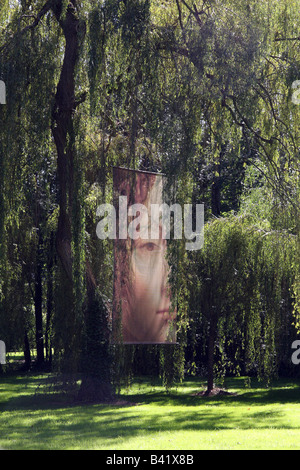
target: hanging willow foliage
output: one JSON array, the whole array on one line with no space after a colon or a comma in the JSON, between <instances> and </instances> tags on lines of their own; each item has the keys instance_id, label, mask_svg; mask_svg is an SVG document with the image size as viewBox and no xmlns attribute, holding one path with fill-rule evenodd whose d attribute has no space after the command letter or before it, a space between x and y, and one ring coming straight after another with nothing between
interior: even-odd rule
<instances>
[{"instance_id":1,"label":"hanging willow foliage","mask_svg":"<svg viewBox=\"0 0 300 470\"><path fill-rule=\"evenodd\" d=\"M73 373L83 372L95 379L90 394L97 396L94 385L104 384L101 396L108 394L110 380L117 387L142 371L159 374L167 388L184 376L186 355L200 359L213 373L255 373L269 380L287 356L294 323L299 329L299 254L294 237L299 232L299 149L299 106L291 106L292 83L299 78L298 6L295 0L245 2L238 0L195 2L185 1L127 0L7 2L0 4L0 78L7 84L7 105L0 110L0 327L15 347L21 347L24 337L34 345L33 280L38 267L45 280L47 253L51 236L60 230L59 214L65 211L67 223L59 235L70 247L67 262L54 256L54 281L55 313L51 318L56 360L63 369ZM112 302L113 253L111 240L100 242L96 236L96 209L99 204L112 201L112 165L162 172L176 189L175 203L206 203L205 248L197 253L188 253L182 243L172 240L169 247L172 286L178 312L178 345L161 347L109 347L109 309ZM243 215L240 207L247 167L260 169L262 180L272 188L272 194L262 212L258 200L266 194L252 195L253 217ZM69 81L59 80L68 67L63 67L63 60L72 48L74 54ZM95 283L94 295L88 296L88 281L92 272ZM51 304L44 288L42 304ZM71 266L69 279L65 274L68 262ZM226 216L233 208L238 214ZM43 256L36 256L40 245ZM40 240L36 235L39 229L43 236Z\"/></svg>"},{"instance_id":2,"label":"hanging willow foliage","mask_svg":"<svg viewBox=\"0 0 300 470\"><path fill-rule=\"evenodd\" d=\"M201 319L198 323L197 333L201 338L197 346L202 347L201 342L205 343L208 349L212 334L214 360L208 373L224 376L227 372L234 373L254 373L268 382L276 375L279 365L288 359L285 346L289 344L292 330L292 301L291 290L295 277L295 268L293 264L296 252L296 237L285 232L269 231L258 227L250 216L229 216L208 223L205 228L205 245L203 251L198 254L195 261L198 271L200 287L193 299L199 305L194 305L193 309Z\"/></svg>"}]
</instances>

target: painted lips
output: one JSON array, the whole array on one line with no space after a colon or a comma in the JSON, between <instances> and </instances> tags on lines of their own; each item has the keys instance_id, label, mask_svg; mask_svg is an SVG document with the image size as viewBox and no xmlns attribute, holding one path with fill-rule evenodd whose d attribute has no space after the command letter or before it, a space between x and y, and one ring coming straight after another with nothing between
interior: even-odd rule
<instances>
[{"instance_id":1,"label":"painted lips","mask_svg":"<svg viewBox=\"0 0 300 470\"><path fill-rule=\"evenodd\" d=\"M164 310L159 310L155 313L158 315L160 315L162 316L164 321L166 322L171 321L175 319L176 314L173 314L175 313L169 310L171 309L162 309Z\"/></svg>"},{"instance_id":2,"label":"painted lips","mask_svg":"<svg viewBox=\"0 0 300 470\"><path fill-rule=\"evenodd\" d=\"M166 310L160 310L155 313L160 314L169 313L169 309L164 309Z\"/></svg>"}]
</instances>

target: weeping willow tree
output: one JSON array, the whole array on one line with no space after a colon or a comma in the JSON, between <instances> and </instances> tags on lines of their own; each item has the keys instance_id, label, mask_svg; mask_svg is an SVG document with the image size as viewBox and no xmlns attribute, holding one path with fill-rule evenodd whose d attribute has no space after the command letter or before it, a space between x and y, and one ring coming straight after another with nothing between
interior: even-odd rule
<instances>
[{"instance_id":1,"label":"weeping willow tree","mask_svg":"<svg viewBox=\"0 0 300 470\"><path fill-rule=\"evenodd\" d=\"M56 38L48 35L49 28L45 28L44 34L34 30L23 35L25 9L21 8L17 15L17 4L13 2L8 9L8 1L1 5L2 26L1 33L1 75L6 84L6 105L1 108L1 198L1 279L3 284L2 317L6 324L2 334L7 341L8 346L24 348L26 367L30 365L30 355L29 342L37 349L37 364L42 368L44 362L42 304L42 286L45 273L44 267L50 232L47 220L55 205L55 198L51 188L54 180L53 175L55 171L54 156L50 143L50 118L49 97L53 88L55 76L53 72L57 59L49 61L49 57L54 53L57 43ZM17 342L9 340L11 335L15 336L16 330L19 337Z\"/></svg>"},{"instance_id":2,"label":"weeping willow tree","mask_svg":"<svg viewBox=\"0 0 300 470\"><path fill-rule=\"evenodd\" d=\"M1 74L9 89L7 114L3 119L3 161L5 190L10 190L16 227L22 210L14 185L15 169L20 173L18 181L23 182L22 168L30 169L29 152L24 143L29 143L35 157L34 163L44 176L51 167L43 156L44 149L48 149L52 172L49 187L55 202L52 209L47 208L46 219L50 220L44 231L54 228L57 263L55 278L55 313L53 325L54 335L55 360L66 380L77 380L78 372L84 373L80 396L84 399L111 399L109 352L109 335L107 306L103 300L106 293L108 302L111 292L103 279L111 279L111 249L105 244L100 248L93 234L91 208L111 195L107 183L111 179L110 164L123 164L135 168L161 169L161 162L153 150L145 122L151 126L146 103L141 103L142 78L148 77L149 97L155 72L150 56L153 51L148 45L149 2L110 2L95 4L50 0L43 3L38 1L33 4L13 2L11 15L6 15L6 25L1 38L2 57ZM40 257L42 238L37 237L36 248L39 258L37 279L40 288L46 276L45 258ZM3 226L7 223L9 200L3 202ZM40 234L40 220L33 220L33 230ZM9 130L19 137L19 149L10 135ZM90 252L100 254L100 261L91 261ZM43 340L43 332L37 323L37 337ZM16 160L15 167L8 159L11 153ZM40 289L38 298L40 307L44 294ZM92 272L95 265L102 268L100 272ZM22 199L25 190L22 186L19 194ZM91 100L86 99L89 86ZM24 155L23 161L17 158L19 154ZM22 124L28 122L28 127L23 129Z\"/></svg>"},{"instance_id":3,"label":"weeping willow tree","mask_svg":"<svg viewBox=\"0 0 300 470\"><path fill-rule=\"evenodd\" d=\"M111 382L130 375L144 363L160 371L166 385L183 376L185 347L192 312L203 318L203 336L210 352L223 343L237 321L241 323L230 349L237 343L236 360L247 350L246 365L255 363L253 351L260 351L260 372L271 370L274 347L264 351L257 347L259 329L265 343L272 343L279 319L277 298L285 275L276 272L274 231L283 232L278 238L278 246L290 247L283 235L285 229L291 235L299 233L293 225L299 218L298 127L299 107L291 104L291 84L297 77L299 55L294 18L298 15L296 2L226 0L194 1L118 0L94 1L37 0L4 2L0 12L3 24L0 34L0 78L7 83L7 106L1 109L1 178L0 207L1 268L0 292L3 324L9 324L8 307L12 298L18 299L18 334L32 341L34 332L41 352L45 331L52 336L56 362L63 373L76 379L82 374L81 398L86 399L111 399ZM276 196L276 218L267 235L255 229L255 222L241 216L209 223L206 249L194 256L186 252L183 243L170 243L171 279L179 313L179 344L169 348L116 348L109 346L110 327L108 314L112 300L112 242L98 240L95 233L97 205L112 200L112 165L163 172L176 189L176 203L206 203L207 220L239 207L247 167L258 168ZM21 231L26 234L14 252L8 240ZM49 306L48 321L41 324L41 300ZM208 295L200 311L197 303L207 286ZM212 236L220 237L220 246L214 255ZM235 283L235 273L230 262L232 256L238 269L239 282ZM252 303L253 315L245 309L247 294ZM15 296L16 280L26 288ZM233 298L242 298L240 311L234 304ZM283 272L287 267L281 258L277 261ZM294 293L299 292L297 277L294 281ZM220 297L223 287L227 295L223 303ZM54 255L48 259L47 254L51 246ZM276 303L268 306L269 295ZM32 318L33 304L38 315ZM211 371L212 353L208 361Z\"/></svg>"},{"instance_id":4,"label":"weeping willow tree","mask_svg":"<svg viewBox=\"0 0 300 470\"><path fill-rule=\"evenodd\" d=\"M258 223L251 215L244 214L217 219L208 223L205 230L205 245L203 251L198 254L196 264L198 269L199 289L194 294L195 309L198 316L197 321L200 328L195 330L201 339L197 346L207 352L207 374L208 380L206 394L214 393L215 380L229 373L238 374L255 374L268 383L277 374L279 366L289 361L290 357L289 349L295 330L293 326L293 298L291 291L295 277L296 236L287 232L280 232Z\"/></svg>"},{"instance_id":5,"label":"weeping willow tree","mask_svg":"<svg viewBox=\"0 0 300 470\"><path fill-rule=\"evenodd\" d=\"M210 182L206 171L205 177L211 192L210 206L212 215L221 216L228 178L225 173L233 162L239 162L242 182L247 168L257 168L272 194L269 201L271 229L270 234L257 243L257 273L261 273L261 280L257 275L257 286L249 305L253 305L253 315L249 316L251 324L258 315L259 309L264 312L264 323L252 328L252 339L260 330L266 353L259 355L259 370L268 378L274 369L274 360L276 336L283 325L292 325L292 302L288 294L290 287L297 282L288 268L290 263L292 270L296 265L297 252L292 247L298 235L299 205L299 161L298 157L299 139L297 121L299 117L299 107L291 105L291 82L295 76L295 66L299 56L298 43L292 45L286 34L294 28L290 24L294 15L298 14L295 2L281 4L255 2L230 2L227 8L219 2L206 2L201 5L195 2L183 2L177 1L178 30L183 34L171 35L173 42L161 41L161 47L187 59L193 64L208 99L200 101L204 110L201 125L198 131L200 157L193 166L196 170L192 177L201 190L201 179L196 171L203 172L204 163L211 173ZM227 297L221 292L234 291L236 301L241 294L236 288L230 258L240 263L249 258L254 248L246 240L239 246L239 234L228 232L231 222L223 219L207 226L207 236L210 237L210 230L215 227L216 244L214 253L208 240L203 256L199 254L198 262L204 271L198 276L206 304L202 306L206 328L209 378L208 383L208 393L212 392L215 357L214 352L221 322L226 333L234 323L232 317L222 322L219 318L227 318L227 311L237 314L234 304L229 308ZM282 325L278 319L281 300L289 304ZM202 32L213 24L218 27L206 37ZM235 222L242 235L244 222L237 217ZM276 250L283 246L284 257L277 259ZM270 299L270 306L256 306L256 297L266 304ZM280 282L289 286L282 287L282 299L280 299ZM231 251L234 240L237 244L237 252ZM210 51L207 61L203 60L206 50ZM249 225L245 233L251 233L252 221ZM277 25L277 36L270 33ZM246 264L239 272L249 271ZM277 244L272 240L272 236L278 236ZM197 310L196 299L191 310ZM222 26L232 24L232 30ZM240 201L238 196L238 203L234 210L239 209ZM239 3L239 16L235 15ZM239 320L243 326L243 317ZM234 331L240 331L238 325Z\"/></svg>"},{"instance_id":6,"label":"weeping willow tree","mask_svg":"<svg viewBox=\"0 0 300 470\"><path fill-rule=\"evenodd\" d=\"M37 198L29 209L26 229L37 233L36 242L37 258L31 262L36 266L35 285L36 326L37 348L43 360L43 330L42 307L45 294L42 289L46 278L47 261L41 255L46 253L50 227L55 231L56 253L59 261L54 285L50 279L48 293L56 289L54 331L54 347L60 370L68 379L83 371L81 396L85 399L109 399L112 395L110 384L110 368L107 354L108 346L107 311L97 288L86 254L85 217L84 195L85 187L85 170L83 166L83 153L80 149L84 130L80 123L80 114L76 111L86 98L82 87L86 78L80 66L86 29L86 17L89 5L55 0L43 2L12 2L10 15L1 9L5 16L6 26L1 32L1 74L7 85L7 105L2 116L1 141L4 192L10 195L2 201L1 236L6 239L6 250L10 244L8 229L10 220L13 227L22 228L19 222L26 207L26 196L31 197L34 191L25 188L31 184L32 174L36 176ZM97 348L102 352L102 362L107 364L101 368L93 362L84 361L86 350L92 356ZM97 322L101 334L94 341L91 323ZM48 297L49 312L54 301ZM45 327L49 329L50 312ZM25 281L26 289L30 289L30 282ZM25 308L22 298L21 309ZM48 188L51 192L45 197ZM23 264L27 262L23 255Z\"/></svg>"}]
</instances>

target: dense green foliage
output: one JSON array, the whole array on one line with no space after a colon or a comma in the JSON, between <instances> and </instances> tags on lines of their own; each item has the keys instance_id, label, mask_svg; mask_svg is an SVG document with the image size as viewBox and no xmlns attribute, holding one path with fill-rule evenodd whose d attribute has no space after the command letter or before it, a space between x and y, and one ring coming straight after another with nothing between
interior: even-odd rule
<instances>
[{"instance_id":1,"label":"dense green foliage","mask_svg":"<svg viewBox=\"0 0 300 470\"><path fill-rule=\"evenodd\" d=\"M116 0L94 1L36 0L31 2L11 0L0 5L0 77L7 85L7 103L0 108L0 337L9 350L24 350L26 367L30 369L30 349L37 349L37 367L51 367L76 381L79 373L89 378L80 391L96 398L95 387L103 388L97 397L110 396L109 384L118 385L136 373L146 372L161 375L167 388L176 379L204 367L209 372L208 388L213 388L213 374L256 374L267 381L276 373L297 373L290 360L292 340L296 339L300 312L299 261L299 189L300 107L292 101L293 82L300 78L299 8L295 0L254 0ZM112 200L112 169L114 165L165 173L176 189L176 202L205 203L205 247L197 253L187 253L183 245L170 243L171 280L178 304L178 346L113 348L109 343L110 328L109 313L112 300L113 257L112 242L97 240L96 231L96 206Z\"/></svg>"}]
</instances>

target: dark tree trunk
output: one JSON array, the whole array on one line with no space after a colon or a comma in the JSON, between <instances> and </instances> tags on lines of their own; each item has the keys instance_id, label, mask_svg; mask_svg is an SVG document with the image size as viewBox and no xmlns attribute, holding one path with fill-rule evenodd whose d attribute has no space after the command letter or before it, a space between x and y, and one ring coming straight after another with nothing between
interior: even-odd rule
<instances>
[{"instance_id":1,"label":"dark tree trunk","mask_svg":"<svg viewBox=\"0 0 300 470\"><path fill-rule=\"evenodd\" d=\"M218 174L219 175L215 175L212 182L211 191L211 200L212 214L218 218L221 214L221 183L219 173L220 170L219 165L216 165L216 170L215 170Z\"/></svg>"},{"instance_id":2,"label":"dark tree trunk","mask_svg":"<svg viewBox=\"0 0 300 470\"><path fill-rule=\"evenodd\" d=\"M25 331L24 338L24 358L25 362L24 367L25 370L30 370L31 366L31 355L29 341L27 331Z\"/></svg>"},{"instance_id":3,"label":"dark tree trunk","mask_svg":"<svg viewBox=\"0 0 300 470\"><path fill-rule=\"evenodd\" d=\"M212 214L218 218L221 214L221 190L222 192L221 169L222 161L226 151L226 145L222 143L219 160L214 166L214 175L211 188L211 200Z\"/></svg>"},{"instance_id":4,"label":"dark tree trunk","mask_svg":"<svg viewBox=\"0 0 300 470\"><path fill-rule=\"evenodd\" d=\"M93 286L88 286L88 293L87 308L85 320L85 328L86 334L83 361L83 378L78 397L80 401L87 402L108 402L114 399L114 395L113 388L111 384L111 378L109 344L109 334L107 312L106 308L101 297L97 295Z\"/></svg>"},{"instance_id":5,"label":"dark tree trunk","mask_svg":"<svg viewBox=\"0 0 300 470\"><path fill-rule=\"evenodd\" d=\"M78 38L79 28L79 21L75 14L74 8L71 1L68 7L64 19L60 19L62 2L58 2L54 9L55 15L63 30L66 42L64 60L55 98L55 105L53 111L53 116L52 131L57 150L57 164L59 187L59 205L60 209L56 242L57 251L64 270L69 278L72 279L72 264L71 243L72 239L71 224L72 197L74 148L73 131L73 115L76 107L75 98L75 82L74 78L78 57L79 42Z\"/></svg>"},{"instance_id":6,"label":"dark tree trunk","mask_svg":"<svg viewBox=\"0 0 300 470\"><path fill-rule=\"evenodd\" d=\"M69 2L66 12L62 16L62 1L55 2L52 8L54 14L63 31L65 38L65 50L64 59L55 97L55 103L53 111L52 131L57 151L57 163L59 187L59 203L60 209L56 241L56 247L59 258L64 271L69 280L71 288L73 284L72 235L73 182L74 178L74 163L75 151L73 121L74 113L82 98L76 101L75 94L75 77L79 54L80 45L85 35L85 23L78 19L77 2L74 0ZM97 368L101 367L101 363L94 364L94 373L89 367L83 379L80 397L84 400L92 400L106 397L108 400L111 396L111 385L106 381L107 373L104 378L97 373ZM87 268L86 272L87 288L87 302L85 315L86 329L93 323L95 308L97 309L96 286L91 270ZM87 342L90 353L99 346L99 338L91 343ZM108 367L105 363L106 358L102 356L102 366L107 372ZM85 361L90 361L88 355Z\"/></svg>"},{"instance_id":7,"label":"dark tree trunk","mask_svg":"<svg viewBox=\"0 0 300 470\"><path fill-rule=\"evenodd\" d=\"M53 308L53 266L54 262L53 258L54 256L53 249L54 241L54 237L53 233L51 233L49 249L49 253L47 265L47 314L46 319L45 338L46 360L51 367L52 360L52 355L51 334L51 324Z\"/></svg>"},{"instance_id":8,"label":"dark tree trunk","mask_svg":"<svg viewBox=\"0 0 300 470\"><path fill-rule=\"evenodd\" d=\"M34 298L35 310L36 339L36 350L37 354L36 365L38 367L42 367L44 363L44 350L43 327L43 316L42 311L43 297L42 274L42 238L40 233L39 237L38 246L36 273L35 280L35 294Z\"/></svg>"},{"instance_id":9,"label":"dark tree trunk","mask_svg":"<svg viewBox=\"0 0 300 470\"><path fill-rule=\"evenodd\" d=\"M68 297L68 303L62 312L63 343L64 355L61 372L68 375L78 372L78 353L79 349L78 328L75 315L73 289L74 291L72 249L72 220L73 198L73 166L75 151L73 120L76 107L75 92L75 76L80 45L79 36L84 34L84 27L78 18L76 10L76 1L69 2L67 9L62 16L62 1L56 1L51 8L65 36L65 50L63 63L55 97L55 101L52 113L52 131L57 151L57 170L59 190L59 216L56 237L56 250L59 260L59 269L62 270L63 284L64 291L62 295Z\"/></svg>"},{"instance_id":10,"label":"dark tree trunk","mask_svg":"<svg viewBox=\"0 0 300 470\"><path fill-rule=\"evenodd\" d=\"M216 315L214 311L212 310L210 322L209 332L208 345L208 357L207 364L208 370L207 383L207 387L206 394L209 395L212 391L214 388L214 355L216 335Z\"/></svg>"}]
</instances>

